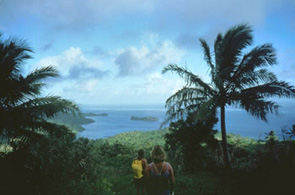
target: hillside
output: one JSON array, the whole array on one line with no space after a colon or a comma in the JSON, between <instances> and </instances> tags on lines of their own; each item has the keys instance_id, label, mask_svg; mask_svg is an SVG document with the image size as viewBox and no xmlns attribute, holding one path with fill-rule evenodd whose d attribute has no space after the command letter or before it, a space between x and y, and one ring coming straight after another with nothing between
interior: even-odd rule
<instances>
[{"instance_id":1,"label":"hillside","mask_svg":"<svg viewBox=\"0 0 295 195\"><path fill-rule=\"evenodd\" d=\"M168 131L168 128L162 130L148 131L133 131L121 133L116 135L112 137L106 138L104 139L107 141L111 144L118 143L125 145L130 146L136 149L137 148L151 148L156 145L160 145L164 146L165 143L164 136Z\"/></svg>"},{"instance_id":2,"label":"hillside","mask_svg":"<svg viewBox=\"0 0 295 195\"><path fill-rule=\"evenodd\" d=\"M86 114L88 113L83 113L79 115L74 115L59 113L53 118L48 119L48 121L53 122L58 124L67 126L68 128L73 130L75 132L79 132L85 130L85 128L81 126L83 125L88 124L95 122L93 119L87 118L85 117L89 116L93 116L92 113Z\"/></svg>"},{"instance_id":3,"label":"hillside","mask_svg":"<svg viewBox=\"0 0 295 195\"><path fill-rule=\"evenodd\" d=\"M137 121L154 122L159 120L159 119L155 117L150 116L144 117L139 117L133 116L129 119Z\"/></svg>"},{"instance_id":4,"label":"hillside","mask_svg":"<svg viewBox=\"0 0 295 195\"><path fill-rule=\"evenodd\" d=\"M230 172L223 167L220 147L213 150L206 150L206 156L200 156L205 164L214 162L217 164L210 167L212 168L207 168L199 164L194 171L187 171L183 169L182 156L178 149L167 151L167 161L171 163L174 169L176 181L175 190L175 194L181 195L200 194L268 194L272 192L280 192L278 191L288 192L293 189L286 186L291 184L290 176L293 176L294 170L292 163L288 163L293 157L289 155L295 148L294 142L286 141L279 142L273 141L271 137L262 141L240 136L229 133L228 138L231 159L234 171ZM101 166L100 173L104 176L104 180L109 186L108 190L115 194L135 194L135 189L131 184L132 178L131 163L137 152L140 148L144 149L146 158L151 162L150 156L150 152L153 147L158 144L164 146L165 144L165 134L169 131L167 129L152 131L134 131L122 133L112 137L101 139L95 141L95 148L100 151L101 162L105 166ZM220 133L217 133L216 138L220 141ZM276 186L273 190L270 186ZM109 173L116 173L115 175Z\"/></svg>"}]
</instances>

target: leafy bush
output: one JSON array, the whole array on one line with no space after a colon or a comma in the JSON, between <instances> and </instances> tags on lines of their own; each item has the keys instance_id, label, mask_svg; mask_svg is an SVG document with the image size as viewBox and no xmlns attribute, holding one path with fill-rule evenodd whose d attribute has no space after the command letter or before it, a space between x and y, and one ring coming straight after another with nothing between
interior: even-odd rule
<instances>
[{"instance_id":1,"label":"leafy bush","mask_svg":"<svg viewBox=\"0 0 295 195\"><path fill-rule=\"evenodd\" d=\"M16 151L5 154L3 154L0 160L0 168L3 177L1 183L4 184L2 190L13 194L34 194L67 194L72 192L75 188L72 184L78 184L84 180L95 180L98 175L93 175L95 167L93 163L92 155L90 153L92 146L91 142L87 139L77 139L77 141L72 133L61 138L57 138L50 136L32 140L25 146Z\"/></svg>"},{"instance_id":2,"label":"leafy bush","mask_svg":"<svg viewBox=\"0 0 295 195\"><path fill-rule=\"evenodd\" d=\"M208 157L208 153L213 149L217 148L218 143L214 136L217 131L212 129L213 125L217 119L214 118L207 121L197 121L193 120L193 116L189 116L186 121L180 120L176 122L172 122L170 125L169 132L165 135L166 145L166 150L171 151L168 155L174 160L177 165L183 164L185 170L193 171L200 168L207 168L212 166L212 162Z\"/></svg>"}]
</instances>

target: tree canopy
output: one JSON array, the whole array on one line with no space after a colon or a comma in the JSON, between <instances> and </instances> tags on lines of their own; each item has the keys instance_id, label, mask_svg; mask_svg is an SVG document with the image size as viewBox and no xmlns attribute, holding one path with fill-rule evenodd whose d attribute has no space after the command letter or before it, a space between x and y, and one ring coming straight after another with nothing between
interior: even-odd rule
<instances>
[{"instance_id":1,"label":"tree canopy","mask_svg":"<svg viewBox=\"0 0 295 195\"><path fill-rule=\"evenodd\" d=\"M253 31L251 27L245 24L241 24L228 29L224 35L220 33L216 37L212 54L208 44L204 39L200 39L200 43L203 49L204 55L204 59L208 65L210 70L211 82L209 83L204 82L200 77L187 69L174 64L170 64L164 68L162 72L165 73L169 71L177 74L186 81L186 85L166 100L167 116L167 122L177 118L181 118L185 117L190 113L195 113L197 119L204 119L217 114L217 109L220 109L221 130L222 134L225 162L229 164L226 135L225 120L225 106L232 105L242 108L252 115L262 120L267 121L266 113L277 113L279 105L270 98L277 97L295 98L295 87L283 81L279 81L277 77L267 67L277 64L276 52L272 45L268 43L254 47L248 52L244 52L245 49L253 44Z\"/></svg>"},{"instance_id":2,"label":"tree canopy","mask_svg":"<svg viewBox=\"0 0 295 195\"><path fill-rule=\"evenodd\" d=\"M70 131L66 127L49 122L44 117L50 118L59 112L70 113L78 113L79 111L78 107L72 102L57 96L49 96L41 97L41 90L45 85L44 80L51 77L57 77L58 73L56 69L50 66L39 68L24 76L22 72L26 60L30 59L33 51L26 45L25 41L18 39L13 39L3 40L1 33L0 36L0 118L0 135L3 141L5 139L7 143L19 143L16 145L21 145L27 141L30 137L48 134L59 136Z\"/></svg>"}]
</instances>

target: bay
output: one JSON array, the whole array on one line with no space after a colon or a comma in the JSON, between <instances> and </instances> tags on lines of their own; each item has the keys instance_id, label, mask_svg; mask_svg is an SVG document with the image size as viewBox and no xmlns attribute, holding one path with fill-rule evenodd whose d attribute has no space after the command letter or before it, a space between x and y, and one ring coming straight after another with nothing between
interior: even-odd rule
<instances>
[{"instance_id":1,"label":"bay","mask_svg":"<svg viewBox=\"0 0 295 195\"><path fill-rule=\"evenodd\" d=\"M124 132L137 130L138 131L150 131L159 129L165 117L165 109L115 109L104 109L88 110L86 109L82 112L89 112L98 114L107 112L108 116L98 116L86 117L92 119L96 122L90 124L84 125L85 130L79 133L77 137L85 137L91 139L97 139L112 136ZM151 121L153 122L143 121L131 120L131 116L141 117L145 117L150 116L155 117L159 119L158 121Z\"/></svg>"},{"instance_id":2,"label":"bay","mask_svg":"<svg viewBox=\"0 0 295 195\"><path fill-rule=\"evenodd\" d=\"M113 106L84 108L82 111L86 113L89 112L99 114L107 112L108 116L91 116L86 118L92 118L95 122L90 124L84 125L85 131L78 133L77 137L85 137L91 139L98 139L116 135L123 132L134 131L147 131L158 130L165 117L166 110L161 105L145 106L140 106ZM226 109L226 124L227 132L256 139L264 139L267 133L272 130L275 131L278 137L282 138L282 129L290 129L295 122L295 103L290 101L285 102L280 102L281 107L279 111L280 115L270 114L267 115L268 122L261 121L250 115L246 111L239 109L230 107ZM145 117L150 116L158 118L160 120L151 122L130 120L132 116L141 117ZM220 121L215 125L215 129L220 130Z\"/></svg>"}]
</instances>

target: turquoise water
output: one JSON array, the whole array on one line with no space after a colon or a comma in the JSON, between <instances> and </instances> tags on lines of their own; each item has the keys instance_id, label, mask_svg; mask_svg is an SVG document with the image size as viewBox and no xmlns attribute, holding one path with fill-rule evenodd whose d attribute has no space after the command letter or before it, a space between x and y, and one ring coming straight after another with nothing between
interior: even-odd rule
<instances>
[{"instance_id":1,"label":"turquoise water","mask_svg":"<svg viewBox=\"0 0 295 195\"><path fill-rule=\"evenodd\" d=\"M88 124L83 126L86 130L78 134L78 136L85 137L91 139L95 139L113 136L119 133L124 132L136 130L143 131L155 130L159 129L161 124L164 120L165 114L165 110L93 110L89 111L88 112L99 113L107 113L109 116L103 116L87 117L95 120L95 123ZM129 119L133 116L142 117L151 116L156 117L160 120L155 122L137 121ZM87 110L83 111L87 112Z\"/></svg>"},{"instance_id":2,"label":"turquoise water","mask_svg":"<svg viewBox=\"0 0 295 195\"><path fill-rule=\"evenodd\" d=\"M79 137L86 137L90 139L97 139L112 136L122 132L132 131L136 130L143 131L159 130L161 124L164 120L166 110L160 106L134 106L128 107L124 106L107 106L105 107L100 107L84 108L82 112L104 113L108 113L108 116L102 116L88 117L96 121L93 123L83 126L86 130L78 134ZM264 139L266 135L264 134L271 130L275 131L280 138L281 136L281 129L286 128L291 128L292 124L295 124L295 103L290 101L285 102L281 102L280 115L268 114L268 124L248 114L244 111L239 109L231 108L226 108L226 128L228 133L232 133L257 139ZM133 116L142 117L151 116L159 118L159 121L154 122L134 121L130 119ZM220 123L218 122L215 127L215 129L220 130Z\"/></svg>"}]
</instances>

